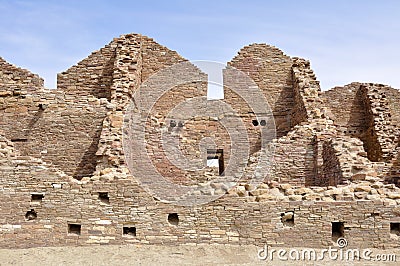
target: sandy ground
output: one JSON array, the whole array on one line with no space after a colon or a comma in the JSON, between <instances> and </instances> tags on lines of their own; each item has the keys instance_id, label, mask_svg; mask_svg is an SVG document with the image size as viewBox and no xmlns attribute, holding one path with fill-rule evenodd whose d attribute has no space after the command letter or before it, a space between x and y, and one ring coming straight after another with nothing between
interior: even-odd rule
<instances>
[{"instance_id":1,"label":"sandy ground","mask_svg":"<svg viewBox=\"0 0 400 266\"><path fill-rule=\"evenodd\" d=\"M166 265L170 266L185 265L323 265L400 265L400 262L355 261L334 261L326 258L322 261L292 261L294 260L283 261L276 258L272 261L270 259L260 260L257 255L258 251L261 247L251 246L215 245L203 245L187 245L173 246L151 245L104 246L74 247L51 247L24 249L16 249L10 250L4 249L0 249L0 265L112 265ZM396 254L397 261L400 261L400 250L380 250L372 249L373 254Z\"/></svg>"}]
</instances>

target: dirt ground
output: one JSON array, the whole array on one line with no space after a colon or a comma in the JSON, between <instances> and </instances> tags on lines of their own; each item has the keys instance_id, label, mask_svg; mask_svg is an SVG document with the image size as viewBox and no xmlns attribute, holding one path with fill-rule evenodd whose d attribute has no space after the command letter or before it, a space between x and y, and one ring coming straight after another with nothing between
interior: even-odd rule
<instances>
[{"instance_id":1,"label":"dirt ground","mask_svg":"<svg viewBox=\"0 0 400 266\"><path fill-rule=\"evenodd\" d=\"M289 258L288 253L284 255L288 260L280 260L275 256L272 261L269 257L265 260L259 259L257 253L263 247L258 247L249 245L245 246L223 245L210 245L202 244L200 245L185 245L173 246L151 245L101 246L77 247L49 247L25 249L16 249L10 250L4 249L0 249L0 265L113 265L167 265L171 266L184 265L322 265L399 265L399 262L355 261L337 260L333 260L326 258L322 261L293 260ZM396 254L396 260L400 262L400 250L380 250L372 249L372 254ZM284 248L289 252L291 248Z\"/></svg>"}]
</instances>

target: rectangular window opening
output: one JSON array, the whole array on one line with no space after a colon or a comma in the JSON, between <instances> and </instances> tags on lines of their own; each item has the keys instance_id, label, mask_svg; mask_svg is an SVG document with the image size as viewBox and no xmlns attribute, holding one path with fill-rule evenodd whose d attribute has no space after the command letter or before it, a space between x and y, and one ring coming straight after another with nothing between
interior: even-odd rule
<instances>
[{"instance_id":1,"label":"rectangular window opening","mask_svg":"<svg viewBox=\"0 0 400 266\"><path fill-rule=\"evenodd\" d=\"M123 236L137 237L136 236L136 227L130 226L124 226L123 229Z\"/></svg>"},{"instance_id":2,"label":"rectangular window opening","mask_svg":"<svg viewBox=\"0 0 400 266\"><path fill-rule=\"evenodd\" d=\"M11 139L11 142L26 142L29 140L26 138L14 138L16 139Z\"/></svg>"},{"instance_id":3,"label":"rectangular window opening","mask_svg":"<svg viewBox=\"0 0 400 266\"><path fill-rule=\"evenodd\" d=\"M68 233L71 234L80 235L81 233L81 225L79 224L68 224Z\"/></svg>"},{"instance_id":4,"label":"rectangular window opening","mask_svg":"<svg viewBox=\"0 0 400 266\"><path fill-rule=\"evenodd\" d=\"M391 222L390 225L390 233L392 234L396 234L394 235L400 236L400 223L398 222Z\"/></svg>"},{"instance_id":5,"label":"rectangular window opening","mask_svg":"<svg viewBox=\"0 0 400 266\"><path fill-rule=\"evenodd\" d=\"M107 204L109 204L109 199L108 192L98 192L98 197L101 202Z\"/></svg>"},{"instance_id":6,"label":"rectangular window opening","mask_svg":"<svg viewBox=\"0 0 400 266\"><path fill-rule=\"evenodd\" d=\"M32 193L31 196L31 202L41 202L44 197L44 195L40 193Z\"/></svg>"},{"instance_id":7,"label":"rectangular window opening","mask_svg":"<svg viewBox=\"0 0 400 266\"><path fill-rule=\"evenodd\" d=\"M212 149L214 150L207 150L207 166L210 167L214 167L218 168L219 175L222 176L224 175L224 166L223 149L216 149L218 150Z\"/></svg>"},{"instance_id":8,"label":"rectangular window opening","mask_svg":"<svg viewBox=\"0 0 400 266\"><path fill-rule=\"evenodd\" d=\"M208 82L207 93L207 100L220 100L224 99L224 89L222 85L211 82Z\"/></svg>"},{"instance_id":9,"label":"rectangular window opening","mask_svg":"<svg viewBox=\"0 0 400 266\"><path fill-rule=\"evenodd\" d=\"M332 222L332 240L335 241L339 238L344 237L344 223L342 222Z\"/></svg>"},{"instance_id":10,"label":"rectangular window opening","mask_svg":"<svg viewBox=\"0 0 400 266\"><path fill-rule=\"evenodd\" d=\"M289 212L281 213L281 220L284 225L284 226L293 227L294 225L294 212L292 211L287 211Z\"/></svg>"}]
</instances>

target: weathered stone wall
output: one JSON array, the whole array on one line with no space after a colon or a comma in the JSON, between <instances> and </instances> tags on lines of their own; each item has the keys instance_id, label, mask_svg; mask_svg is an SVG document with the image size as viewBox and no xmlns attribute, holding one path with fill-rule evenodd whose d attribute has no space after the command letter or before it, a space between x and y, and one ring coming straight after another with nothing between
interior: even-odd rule
<instances>
[{"instance_id":1,"label":"weathered stone wall","mask_svg":"<svg viewBox=\"0 0 400 266\"><path fill-rule=\"evenodd\" d=\"M377 175L368 162L369 162L366 158L367 155L363 148L363 143L359 139L346 136L338 136L330 139L324 143L324 161L328 162L330 163L325 164L328 169L324 174L325 178L330 180L328 185L335 185L342 184L345 180L350 181L364 180L368 176L376 176Z\"/></svg>"},{"instance_id":2,"label":"weathered stone wall","mask_svg":"<svg viewBox=\"0 0 400 266\"><path fill-rule=\"evenodd\" d=\"M324 106L319 82L310 66L310 62L301 58L294 57L293 60L292 72L294 96L294 106L292 114L292 127L303 122L310 121L314 119L325 119L330 120L330 110Z\"/></svg>"},{"instance_id":3,"label":"weathered stone wall","mask_svg":"<svg viewBox=\"0 0 400 266\"><path fill-rule=\"evenodd\" d=\"M155 201L131 178L122 174L113 180L101 176L85 183L69 178L62 173L45 165L39 160L25 156L21 157L13 150L10 142L1 137L1 181L4 193L1 198L2 214L2 223L0 234L5 241L1 241L1 247L8 248L43 246L138 243L149 244L205 243L264 244L316 247L332 246L331 222L343 222L345 226L344 235L352 247L378 247L383 248L398 247L398 242L391 240L396 236L390 233L390 222L398 222L398 208L378 201L322 202L303 201L281 202L244 202L243 198L225 197L210 204L196 207L179 207ZM282 221L282 213L294 212L293 224ZM177 226L168 222L168 214L176 213L179 220ZM68 224L80 225L80 234L73 230L68 232ZM135 235L124 232L124 227L135 228ZM99 192L107 193L108 199L99 198ZM40 200L31 195L44 195Z\"/></svg>"},{"instance_id":4,"label":"weathered stone wall","mask_svg":"<svg viewBox=\"0 0 400 266\"><path fill-rule=\"evenodd\" d=\"M362 96L361 87L361 83L352 83L343 87L336 87L322 93L322 97L324 101L324 105L328 107L332 114L331 118L334 122L334 124L341 133L349 136L361 138L362 139L366 130L366 117L367 115Z\"/></svg>"},{"instance_id":5,"label":"weathered stone wall","mask_svg":"<svg viewBox=\"0 0 400 266\"><path fill-rule=\"evenodd\" d=\"M114 41L97 51L93 52L90 56L63 72L57 75L57 88L69 94L84 97L90 95L100 98L105 98L110 100L111 96L111 87L114 65L116 54L116 45Z\"/></svg>"},{"instance_id":6,"label":"weathered stone wall","mask_svg":"<svg viewBox=\"0 0 400 266\"><path fill-rule=\"evenodd\" d=\"M46 162L51 163L68 174L78 178L85 176L89 176L93 173L96 162L95 154L97 150L97 146L106 110L103 102L97 98L89 97L82 99L69 98L61 92L44 91L33 95L26 95L23 97L0 97L0 126L3 130L5 136L13 142L22 155L33 156L37 158L41 158Z\"/></svg>"},{"instance_id":7,"label":"weathered stone wall","mask_svg":"<svg viewBox=\"0 0 400 266\"><path fill-rule=\"evenodd\" d=\"M291 126L291 114L294 103L293 94L293 84L291 72L292 63L292 59L286 55L280 50L275 47L263 44L252 44L241 49L236 57L235 57L227 64L232 66L250 76L262 91L273 113L278 137L287 134Z\"/></svg>"},{"instance_id":8,"label":"weathered stone wall","mask_svg":"<svg viewBox=\"0 0 400 266\"><path fill-rule=\"evenodd\" d=\"M128 34L115 39L108 45L59 75L57 91L43 91L41 79L16 69L24 82L10 81L10 74L0 89L0 211L0 247L10 248L73 245L141 243L145 244L218 243L320 247L332 245L337 235L331 222L341 222L344 226L343 235L352 247L367 247L392 248L399 247L400 232L393 230L400 222L400 188L396 186L399 161L397 151L398 91L375 84L353 84L322 93L308 60L288 57L276 48L265 45L252 45L244 48L229 64L248 74L256 83L270 104L277 126L277 136L272 143L275 147L274 162L267 172L257 173L266 179L257 186L249 181L259 165L257 159L261 145L260 125L252 124L257 115L251 109L248 101L228 87L224 88L224 99L236 112L249 136L251 153L242 179L221 198L200 206L183 207L158 201L139 184L140 178L130 174L126 164L122 141L125 112L132 99L138 111L141 97L134 94L140 86L160 88L165 85L164 77L149 78L161 69L186 60L175 53L142 35ZM216 148L223 149L226 162L235 155L230 133L220 123L221 117L198 115L188 120L175 114L170 117L171 109L193 97L206 97L205 74L189 63L182 76L198 75L198 81L180 85L161 95L159 90L149 90L149 97L160 97L149 113L142 112L139 121L131 121L139 130L146 129L147 151L154 167L172 182L190 184L220 175L217 170L206 168L200 171L184 171L169 161L160 140L161 132L171 132L179 138L181 151L189 158L198 159L204 146L201 140L210 136L215 142ZM374 150L381 151L382 162L372 164L369 159ZM209 109L216 112L219 107L210 101ZM134 162L139 167L144 166L140 159ZM7 70L9 63L1 63ZM390 179L384 177L390 171Z\"/></svg>"},{"instance_id":9,"label":"weathered stone wall","mask_svg":"<svg viewBox=\"0 0 400 266\"><path fill-rule=\"evenodd\" d=\"M307 126L301 126L299 127L295 127L293 131L289 132L287 136L282 137L276 140L275 144L274 161L271 171L271 179L280 183L288 183L300 186L304 185L314 178L314 155L313 138L314 134L313 129Z\"/></svg>"},{"instance_id":10,"label":"weathered stone wall","mask_svg":"<svg viewBox=\"0 0 400 266\"><path fill-rule=\"evenodd\" d=\"M391 117L392 115L386 93L387 87L383 85L367 84L362 86L363 101L367 109L367 128L364 142L367 150L369 159L373 161L387 161L393 158L394 149L397 147L398 137L398 131L395 124L392 121Z\"/></svg>"},{"instance_id":11,"label":"weathered stone wall","mask_svg":"<svg viewBox=\"0 0 400 266\"><path fill-rule=\"evenodd\" d=\"M17 85L20 87L30 86L32 89L37 88L43 88L44 80L37 75L32 73L28 70L17 67L7 62L2 58L0 56L0 84L2 87L2 92L9 86L16 88L12 85Z\"/></svg>"}]
</instances>

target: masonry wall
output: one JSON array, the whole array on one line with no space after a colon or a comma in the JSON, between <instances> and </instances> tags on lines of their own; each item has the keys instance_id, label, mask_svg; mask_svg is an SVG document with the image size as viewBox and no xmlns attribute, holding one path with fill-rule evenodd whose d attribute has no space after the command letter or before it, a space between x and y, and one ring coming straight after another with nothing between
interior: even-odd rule
<instances>
[{"instance_id":1,"label":"masonry wall","mask_svg":"<svg viewBox=\"0 0 400 266\"><path fill-rule=\"evenodd\" d=\"M282 51L272 46L261 44L252 44L241 49L236 57L235 57L227 64L232 66L250 76L262 91L270 107L273 112L277 131L277 137L287 134L291 127L291 114L294 103L293 96L293 83L291 73L292 59L284 54Z\"/></svg>"},{"instance_id":2,"label":"masonry wall","mask_svg":"<svg viewBox=\"0 0 400 266\"><path fill-rule=\"evenodd\" d=\"M67 70L57 75L57 88L64 91L68 94L72 94L76 97L84 97L90 95L100 98L105 98L109 100L111 99L111 87L113 70L116 53L115 49L117 45L113 42L112 42L99 50L94 52L89 56Z\"/></svg>"},{"instance_id":3,"label":"masonry wall","mask_svg":"<svg viewBox=\"0 0 400 266\"><path fill-rule=\"evenodd\" d=\"M352 83L343 87L336 87L322 93L322 98L324 99L324 103L330 110L333 116L331 117L337 127L337 130L348 136L357 137L362 139L366 129L366 119L367 117L366 108L362 99L361 84L359 83Z\"/></svg>"},{"instance_id":4,"label":"masonry wall","mask_svg":"<svg viewBox=\"0 0 400 266\"><path fill-rule=\"evenodd\" d=\"M383 154L390 154L397 161L395 140L397 115L396 91L379 85L360 86L361 100L358 95L357 85L336 89L323 95L308 60L286 57L279 49L265 45L252 45L245 48L229 63L252 77L270 103L277 126L277 136L261 136L261 127L252 123L257 114L251 111L249 101L226 87L224 101L234 107L250 139L250 155L247 162L233 162L245 165L244 177L220 198L205 205L184 207L158 201L139 184L140 178L129 173L125 158L135 154L135 146L128 155L123 148L123 125L128 122L138 130L146 129L147 151L153 166L171 181L180 184L191 184L218 175L214 168L201 171L183 171L169 161L160 142L161 132L168 132L177 135L184 154L198 159L205 146L201 140L208 136L215 140L216 148L223 149L226 161L244 151L229 152L235 148L228 131L219 122L224 116L199 115L190 120L175 114L169 118L169 111L190 98L206 95L205 75L190 63L184 66L183 79L193 74L202 80L177 86L162 95L158 89L167 85L163 76L151 78L159 70L185 60L176 53L141 35L128 34L115 39L108 45L59 75L59 90L49 92L40 90L40 80L28 85L15 85L9 80L0 91L0 192L0 246L6 248L50 246L140 243L147 244L220 243L313 247L327 247L334 244L335 239L332 235L332 222L344 222L344 236L352 247L399 248L399 234L390 226L400 223L400 188L378 175L376 165L371 164L364 149L367 138L363 142L347 131L352 131L363 123L359 121L365 112L365 124L376 136L373 143L378 144ZM267 171L258 174L266 179L254 186L250 181L258 166L261 138L272 138L275 151L274 162ZM144 101L161 96L151 110L140 110L140 98L135 94L140 86L157 89L148 91ZM128 107L140 114L139 121L129 121L125 115ZM342 96L350 106L338 111L329 101L339 102ZM396 173L395 164L386 158L380 163L387 168L392 168L393 179ZM211 101L207 107L209 111L220 108ZM289 223L281 217L292 216L293 220ZM134 162L137 167L144 166L140 159ZM19 93L15 93L14 88L25 88ZM238 128L233 128L233 133L238 135ZM31 94L26 88L32 88Z\"/></svg>"},{"instance_id":5,"label":"masonry wall","mask_svg":"<svg viewBox=\"0 0 400 266\"><path fill-rule=\"evenodd\" d=\"M37 88L43 88L44 81L38 75L34 74L27 70L15 66L7 62L2 58L0 56L0 85L3 87L2 92L8 86L15 88L13 85L17 85L21 87L25 87L27 86L32 89Z\"/></svg>"},{"instance_id":6,"label":"masonry wall","mask_svg":"<svg viewBox=\"0 0 400 266\"><path fill-rule=\"evenodd\" d=\"M207 205L187 208L175 206L155 201L140 188L134 180L120 176L117 182L102 178L88 182L81 182L63 177L61 173L42 164L39 160L27 157L22 157L13 152L9 142L2 138L0 144L3 150L1 158L0 177L5 191L1 199L1 208L14 211L6 212L2 211L2 224L0 231L2 238L7 240L0 243L2 248L16 248L42 246L139 243L148 244L214 243L287 245L305 247L326 247L333 245L331 223L337 220L345 224L345 236L351 247L366 248L377 247L394 248L399 244L391 239L396 236L390 233L390 222L397 222L399 210L383 203L370 201L356 202L281 202L247 203L237 198L225 197ZM282 214L290 211L294 212L294 224L288 225L281 220ZM178 214L178 225L169 224L167 216L172 213ZM68 224L81 225L80 235L68 230ZM124 234L123 227L135 227L136 235ZM108 193L109 201L105 202L100 199L98 192ZM36 213L36 218L28 221L25 217L28 211ZM45 196L39 201L32 200L31 195L36 193ZM5 160L13 169L5 166ZM20 185L13 185L17 179Z\"/></svg>"},{"instance_id":7,"label":"masonry wall","mask_svg":"<svg viewBox=\"0 0 400 266\"><path fill-rule=\"evenodd\" d=\"M21 97L0 97L0 125L4 132L4 135L13 142L22 155L33 156L37 158L41 158L46 162L51 163L68 174L77 178L92 175L95 167L96 159L94 155L96 152L103 119L104 119L106 110L105 106L96 98L87 98L79 100L69 98L60 92L55 92L45 91L43 93Z\"/></svg>"}]
</instances>

